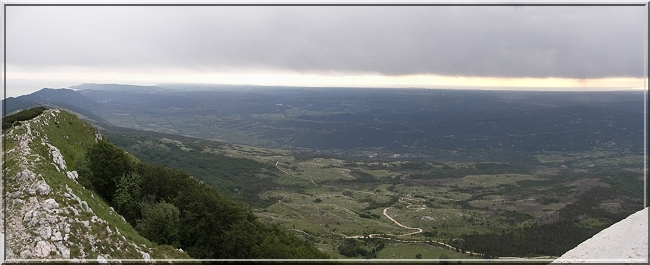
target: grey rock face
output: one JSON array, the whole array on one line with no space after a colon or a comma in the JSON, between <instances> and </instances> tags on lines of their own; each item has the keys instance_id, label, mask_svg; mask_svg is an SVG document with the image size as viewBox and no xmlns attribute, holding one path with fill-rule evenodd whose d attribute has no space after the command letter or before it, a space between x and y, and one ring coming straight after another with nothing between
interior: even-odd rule
<instances>
[{"instance_id":1,"label":"grey rock face","mask_svg":"<svg viewBox=\"0 0 650 265\"><path fill-rule=\"evenodd\" d=\"M51 237L52 233L52 228L49 226L40 227L42 228L37 231L37 232L39 236L43 239L48 239Z\"/></svg>"},{"instance_id":2,"label":"grey rock face","mask_svg":"<svg viewBox=\"0 0 650 265\"><path fill-rule=\"evenodd\" d=\"M38 241L35 247L33 252L37 257L44 258L50 255L51 252L56 250L55 245L54 247L51 243L44 241Z\"/></svg>"},{"instance_id":3,"label":"grey rock face","mask_svg":"<svg viewBox=\"0 0 650 265\"><path fill-rule=\"evenodd\" d=\"M41 129L53 121L66 119L57 115L58 110L47 110L43 114L2 135L13 141L12 148L6 151L8 161L12 161L11 173L7 175L8 184L6 194L7 212L0 212L0 219L5 219L7 223L0 223L6 226L5 259L67 259L80 260L97 258L98 262L105 263L112 258L108 253L115 253L116 249L110 246L121 247L120 253L131 258L150 257L145 246L138 246L129 241L107 222L94 214L88 203L74 193L87 195L87 190L77 183L69 187L52 178L68 178L76 182L79 177L77 171L67 171L66 161L58 148L50 144L46 133ZM49 166L54 165L61 173L51 176L40 170L41 166ZM30 147L35 147L37 142L40 148L46 147L46 154L34 153ZM97 132L95 136L97 141L103 137ZM71 247L76 249L72 258ZM0 231L4 230L0 225Z\"/></svg>"},{"instance_id":4,"label":"grey rock face","mask_svg":"<svg viewBox=\"0 0 650 265\"><path fill-rule=\"evenodd\" d=\"M77 181L78 177L78 173L75 171L70 171L66 172L67 177L75 181Z\"/></svg>"},{"instance_id":5,"label":"grey rock face","mask_svg":"<svg viewBox=\"0 0 650 265\"><path fill-rule=\"evenodd\" d=\"M54 163L55 163L60 170L65 170L66 168L66 164L64 159L58 148L47 143L46 145L47 145L50 151L50 154Z\"/></svg>"},{"instance_id":6,"label":"grey rock face","mask_svg":"<svg viewBox=\"0 0 650 265\"><path fill-rule=\"evenodd\" d=\"M40 180L35 184L34 188L36 192L37 193L41 195L46 195L50 193L51 192L51 188L50 187L45 181L41 180Z\"/></svg>"},{"instance_id":7,"label":"grey rock face","mask_svg":"<svg viewBox=\"0 0 650 265\"><path fill-rule=\"evenodd\" d=\"M50 241L61 241L63 240L63 236L62 236L60 231L57 231L53 233L50 239L52 240Z\"/></svg>"},{"instance_id":8,"label":"grey rock face","mask_svg":"<svg viewBox=\"0 0 650 265\"><path fill-rule=\"evenodd\" d=\"M43 203L43 208L47 209L48 210L54 209L58 209L59 205L54 199L50 198L51 199L46 199Z\"/></svg>"},{"instance_id":9,"label":"grey rock face","mask_svg":"<svg viewBox=\"0 0 650 265\"><path fill-rule=\"evenodd\" d=\"M24 181L35 179L35 174L29 170L23 170L15 175L14 179L19 182L26 182Z\"/></svg>"}]
</instances>

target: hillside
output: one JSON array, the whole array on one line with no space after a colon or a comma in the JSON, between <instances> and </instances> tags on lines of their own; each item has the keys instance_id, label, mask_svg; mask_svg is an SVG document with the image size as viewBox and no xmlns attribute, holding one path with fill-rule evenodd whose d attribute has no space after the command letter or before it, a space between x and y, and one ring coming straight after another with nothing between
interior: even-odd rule
<instances>
[{"instance_id":1,"label":"hillside","mask_svg":"<svg viewBox=\"0 0 650 265\"><path fill-rule=\"evenodd\" d=\"M197 258L201 259L282 258L328 258L312 244L288 234L278 227L260 223L249 209L223 196L215 189L199 181L185 172L145 163L107 141L96 128L67 112L55 109L32 109L7 118L15 121L5 132L6 141L7 211L7 259L106 259L178 259Z\"/></svg>"},{"instance_id":2,"label":"hillside","mask_svg":"<svg viewBox=\"0 0 650 265\"><path fill-rule=\"evenodd\" d=\"M6 259L90 259L103 260L118 259L189 258L186 254L167 246L157 246L139 235L127 222L92 191L79 184L76 168L83 155L83 149L103 138L96 129L72 115L52 108L33 119L11 128L3 135L6 145L5 169L7 202L6 209Z\"/></svg>"}]
</instances>

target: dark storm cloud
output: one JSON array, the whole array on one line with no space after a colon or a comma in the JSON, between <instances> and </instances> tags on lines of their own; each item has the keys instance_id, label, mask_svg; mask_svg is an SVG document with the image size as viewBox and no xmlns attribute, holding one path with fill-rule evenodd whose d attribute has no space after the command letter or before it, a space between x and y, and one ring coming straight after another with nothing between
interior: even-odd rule
<instances>
[{"instance_id":1,"label":"dark storm cloud","mask_svg":"<svg viewBox=\"0 0 650 265\"><path fill-rule=\"evenodd\" d=\"M374 7L370 6L316 7L283 6L205 7L186 6L174 7L86 7L8 6L7 11L7 64L27 68L65 66L150 69L165 68L193 69L202 71L279 69L309 73L376 73L388 75L421 74L508 77L559 77L582 78L615 77L643 77L645 7L590 7L530 6L522 7L502 6L480 7L461 6L443 7Z\"/></svg>"}]
</instances>

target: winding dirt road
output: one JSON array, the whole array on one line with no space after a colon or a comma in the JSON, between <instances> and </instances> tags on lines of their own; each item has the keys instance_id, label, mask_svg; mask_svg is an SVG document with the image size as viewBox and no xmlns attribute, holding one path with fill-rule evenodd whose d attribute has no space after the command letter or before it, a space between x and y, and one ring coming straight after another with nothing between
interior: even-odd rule
<instances>
[{"instance_id":1,"label":"winding dirt road","mask_svg":"<svg viewBox=\"0 0 650 265\"><path fill-rule=\"evenodd\" d=\"M385 208L383 211L384 216L385 216L390 220L392 221L397 225L404 228L412 230L418 230L418 231L406 234L400 235L401 236L405 236L412 235L420 233L421 233L424 231L420 228L413 228L403 225L402 224L398 222L390 216L388 215L387 211L390 207L389 208Z\"/></svg>"},{"instance_id":2,"label":"winding dirt road","mask_svg":"<svg viewBox=\"0 0 650 265\"><path fill-rule=\"evenodd\" d=\"M291 174L279 167L279 161L276 161L276 162L275 166L284 173L290 176L306 179L310 181L316 186L318 186L313 180L308 178L304 177L295 176Z\"/></svg>"}]
</instances>

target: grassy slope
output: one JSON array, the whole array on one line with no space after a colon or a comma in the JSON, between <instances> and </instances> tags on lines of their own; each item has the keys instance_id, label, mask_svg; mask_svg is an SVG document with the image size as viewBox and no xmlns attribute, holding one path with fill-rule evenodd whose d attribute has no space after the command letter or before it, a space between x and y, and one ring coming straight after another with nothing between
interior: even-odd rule
<instances>
[{"instance_id":1,"label":"grassy slope","mask_svg":"<svg viewBox=\"0 0 650 265\"><path fill-rule=\"evenodd\" d=\"M88 205L98 217L108 222L112 231L118 230L128 241L148 249L153 253L151 258L189 258L186 254L164 246L158 246L139 235L135 229L121 218L117 213L110 209L109 205L94 192L85 188L81 185L67 177L64 173L57 170L52 163L35 163L36 167L35 173L45 175L45 180L54 192L50 195L57 201L62 202L67 201L61 194L68 187ZM42 138L45 134L49 143L59 149L66 162L67 170L77 170L77 165L84 157L86 148L95 142L95 128L71 114L61 111L55 117L48 112L44 113L44 119L48 124L37 124L30 121L32 131L38 131ZM110 255L115 258L133 258L138 259L142 257L131 244L125 244L121 246L99 245L99 248L111 249ZM35 137L30 146L32 153L36 153L43 157L50 157L47 146L41 144L39 137ZM19 168L9 155L7 163L6 175L16 174ZM105 237L106 227L98 224L91 227L92 232L100 237ZM21 134L25 132L24 126L13 128L11 133ZM17 144L8 138L6 148L11 148ZM83 212L81 218L90 218L92 214ZM90 250L90 246L80 246L86 253ZM78 249L71 248L72 258ZM72 226L72 230L84 228ZM112 240L103 241L107 244ZM11 187L7 187L10 193ZM66 207L65 203L61 207Z\"/></svg>"}]
</instances>

